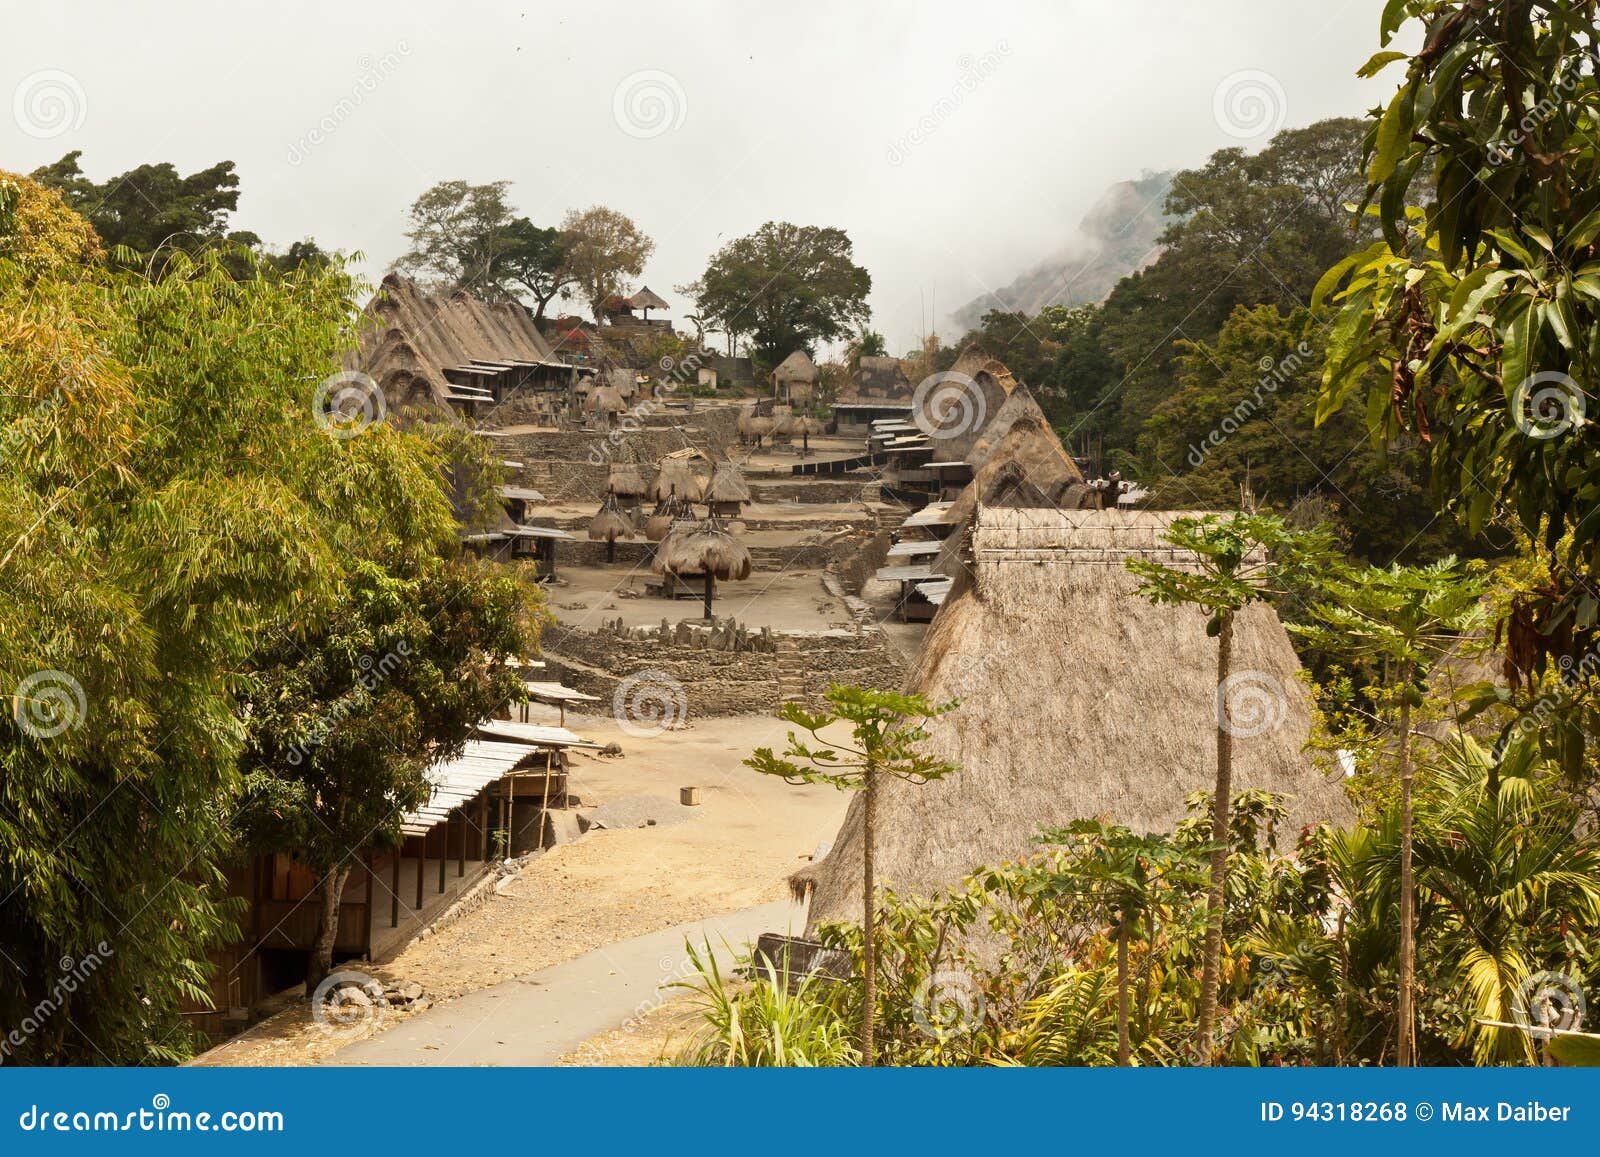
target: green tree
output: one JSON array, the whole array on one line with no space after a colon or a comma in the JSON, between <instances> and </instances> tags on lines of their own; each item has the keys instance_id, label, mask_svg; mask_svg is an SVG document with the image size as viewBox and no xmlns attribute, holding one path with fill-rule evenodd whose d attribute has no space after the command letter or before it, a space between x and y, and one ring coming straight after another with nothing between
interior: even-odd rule
<instances>
[{"instance_id":1,"label":"green tree","mask_svg":"<svg viewBox=\"0 0 1600 1157\"><path fill-rule=\"evenodd\" d=\"M819 343L837 341L864 327L870 314L866 301L873 285L868 271L855 263L852 243L843 229L767 222L752 234L733 240L713 255L700 279L679 289L692 298L706 325L735 337L749 335L755 355L765 366L775 366L797 348L813 355Z\"/></svg>"},{"instance_id":2,"label":"green tree","mask_svg":"<svg viewBox=\"0 0 1600 1157\"><path fill-rule=\"evenodd\" d=\"M1137 592L1152 603L1195 606L1208 613L1207 634L1217 639L1216 781L1213 800L1210 884L1207 899L1207 924L1197 1045L1208 1062L1212 1054L1219 981L1228 864L1234 727L1229 700L1233 630L1236 614L1251 603L1276 599L1286 593L1290 580L1324 565L1332 555L1333 539L1325 530L1293 531L1278 518L1269 515L1236 514L1229 517L1175 518L1164 536L1170 544L1193 555L1194 567L1175 567L1148 560L1129 560L1127 568L1142 580Z\"/></svg>"},{"instance_id":3,"label":"green tree","mask_svg":"<svg viewBox=\"0 0 1600 1157\"><path fill-rule=\"evenodd\" d=\"M1361 71L1369 76L1396 62L1406 69L1396 94L1368 124L1366 205L1383 228L1383 240L1330 268L1316 297L1338 303L1318 417L1333 413L1351 394L1364 393L1373 437L1389 440L1405 432L1430 448L1437 501L1459 511L1473 533L1509 514L1556 564L1552 588L1509 624L1514 662L1576 655L1600 618L1595 592L1600 556L1600 480L1591 412L1600 375L1600 146L1596 131L1600 86L1594 73L1595 6L1588 0L1452 0L1387 4L1380 27L1382 50ZM1414 21L1420 34L1414 53L1391 47L1397 34Z\"/></svg>"},{"instance_id":4,"label":"green tree","mask_svg":"<svg viewBox=\"0 0 1600 1157\"><path fill-rule=\"evenodd\" d=\"M955 764L928 755L919 748L929 735L922 724L955 708L955 702L935 706L922 697L853 686L835 685L825 692L830 711L814 714L793 703L785 705L779 716L809 734L808 741L789 731L787 749L779 756L769 747L758 748L744 764L761 773L779 776L792 783L820 783L863 792L863 930L862 1063L870 1067L875 1061L874 1022L876 1000L878 905L874 872L877 795L880 782L888 776L920 784L941 779L959 770ZM836 724L848 725L851 743L823 739L820 733Z\"/></svg>"},{"instance_id":5,"label":"green tree","mask_svg":"<svg viewBox=\"0 0 1600 1157\"><path fill-rule=\"evenodd\" d=\"M447 558L425 545L411 559L355 562L331 610L315 631L278 641L253 660L241 708L249 739L244 756L244 795L237 820L252 850L288 852L318 876L323 916L308 968L305 991L311 993L331 969L340 903L347 878L366 846L398 844L402 814L426 802L431 790L424 774L431 762L458 756L476 724L525 693L515 661L533 650L528 608L534 599L504 568L463 558Z\"/></svg>"},{"instance_id":6,"label":"green tree","mask_svg":"<svg viewBox=\"0 0 1600 1157\"><path fill-rule=\"evenodd\" d=\"M1061 829L1048 830L1037 837L1041 843L1066 846L1069 860L1063 865L1055 865L1050 884L1054 889L1092 900L1110 913L1115 932L1117 968L1117 1064L1125 1068L1131 1063L1129 954L1132 938L1145 928L1159 899L1173 887L1203 880L1197 862L1164 836L1137 836L1124 826L1084 819Z\"/></svg>"},{"instance_id":7,"label":"green tree","mask_svg":"<svg viewBox=\"0 0 1600 1157\"><path fill-rule=\"evenodd\" d=\"M498 299L505 297L505 261L507 253L528 239L520 231L506 198L510 181L499 181L476 185L460 180L441 181L421 194L409 208L406 236L411 247L392 264L394 269L450 291L464 291L483 298Z\"/></svg>"},{"instance_id":8,"label":"green tree","mask_svg":"<svg viewBox=\"0 0 1600 1157\"><path fill-rule=\"evenodd\" d=\"M234 279L228 260L255 261L249 252L175 254L150 276L100 267L73 226L61 238L40 235L61 213L11 212L0 241L0 418L7 468L0 473L0 683L13 707L0 721L0 1022L17 1027L57 991L63 959L105 958L89 980L64 997L13 1058L41 1063L144 1063L180 1058L188 1046L179 1005L205 998L206 952L228 938L234 913L221 875L244 735L236 711L237 676L264 639L329 606L336 590L340 539L414 532L418 524L449 524L436 465L386 426L372 438L334 439L313 419L316 390L348 340L356 288L338 266L308 265L286 276ZM0 176L16 205L60 198L23 179Z\"/></svg>"},{"instance_id":9,"label":"green tree","mask_svg":"<svg viewBox=\"0 0 1600 1157\"><path fill-rule=\"evenodd\" d=\"M519 287L535 301L534 318L542 319L549 304L558 297L565 297L576 280L566 261L570 240L561 230L551 227L539 228L524 216L512 220L507 227L495 268L504 285Z\"/></svg>"},{"instance_id":10,"label":"green tree","mask_svg":"<svg viewBox=\"0 0 1600 1157\"><path fill-rule=\"evenodd\" d=\"M1412 710L1422 703L1428 672L1464 634L1480 624L1484 616L1481 600L1487 585L1481 578L1467 574L1452 557L1425 567L1368 567L1322 581L1323 597L1310 608L1316 625L1291 625L1291 629L1328 651L1380 662L1379 686L1387 705L1395 708L1395 758L1400 789L1398 1043L1398 1063L1405 1067L1416 1063L1415 975L1416 971L1416 884L1413 863L1414 840L1413 811L1414 776Z\"/></svg>"},{"instance_id":11,"label":"green tree","mask_svg":"<svg viewBox=\"0 0 1600 1157\"><path fill-rule=\"evenodd\" d=\"M566 247L564 268L597 322L603 319L603 307L608 300L625 292L633 279L640 276L655 247L654 242L629 217L614 209L597 205L586 209L569 211L563 220L561 228Z\"/></svg>"}]
</instances>

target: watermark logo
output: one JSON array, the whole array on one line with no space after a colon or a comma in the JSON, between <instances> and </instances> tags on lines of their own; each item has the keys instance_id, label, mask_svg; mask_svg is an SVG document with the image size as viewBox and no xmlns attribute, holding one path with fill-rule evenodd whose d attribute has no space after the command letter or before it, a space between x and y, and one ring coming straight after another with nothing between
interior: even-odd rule
<instances>
[{"instance_id":1,"label":"watermark logo","mask_svg":"<svg viewBox=\"0 0 1600 1157\"><path fill-rule=\"evenodd\" d=\"M325 977L312 994L312 1020L325 1034L348 1037L364 1034L383 1022L390 1008L383 984L369 975L356 971L336 971Z\"/></svg>"},{"instance_id":2,"label":"watermark logo","mask_svg":"<svg viewBox=\"0 0 1600 1157\"><path fill-rule=\"evenodd\" d=\"M1272 136L1283 126L1287 113L1287 99L1283 88L1275 77L1262 70L1248 69L1231 73L1220 81L1213 93L1213 114L1215 122L1227 135L1240 140L1255 140Z\"/></svg>"},{"instance_id":3,"label":"watermark logo","mask_svg":"<svg viewBox=\"0 0 1600 1157\"><path fill-rule=\"evenodd\" d=\"M884 155L891 166L899 166L944 123L960 109L968 97L997 72L1004 58L1011 54L1011 48L1007 40L1001 40L980 55L964 54L957 59L957 80L910 128L889 144Z\"/></svg>"},{"instance_id":4,"label":"watermark logo","mask_svg":"<svg viewBox=\"0 0 1600 1157\"><path fill-rule=\"evenodd\" d=\"M919 1029L924 1035L941 1042L957 1035L973 1032L982 1024L986 1010L985 997L972 976L965 971L942 969L935 972L918 987L913 999L913 1017Z\"/></svg>"},{"instance_id":5,"label":"watermark logo","mask_svg":"<svg viewBox=\"0 0 1600 1157\"><path fill-rule=\"evenodd\" d=\"M87 111L87 98L81 83L72 74L62 70L46 69L29 74L18 83L13 94L13 114L15 122L22 132L37 139L52 139L82 127Z\"/></svg>"},{"instance_id":6,"label":"watermark logo","mask_svg":"<svg viewBox=\"0 0 1600 1157\"><path fill-rule=\"evenodd\" d=\"M1518 430L1526 436L1536 440L1550 440L1561 436L1585 424L1586 395L1569 375L1558 371L1542 371L1526 378L1516 387L1510 402L1512 416Z\"/></svg>"},{"instance_id":7,"label":"watermark logo","mask_svg":"<svg viewBox=\"0 0 1600 1157\"><path fill-rule=\"evenodd\" d=\"M915 389L912 400L912 418L918 428L931 437L938 439L954 438L981 427L986 419L986 403L982 389L972 376L955 371L945 371L932 374L922 380Z\"/></svg>"},{"instance_id":8,"label":"watermark logo","mask_svg":"<svg viewBox=\"0 0 1600 1157\"><path fill-rule=\"evenodd\" d=\"M1534 1040L1549 1040L1559 1031L1574 1031L1581 1026L1586 1010L1586 1000L1583 991L1575 979L1563 973L1543 971L1530 975L1519 987L1513 998L1512 1020Z\"/></svg>"},{"instance_id":9,"label":"watermark logo","mask_svg":"<svg viewBox=\"0 0 1600 1157\"><path fill-rule=\"evenodd\" d=\"M87 702L82 686L70 674L57 670L42 670L29 675L18 684L13 694L13 716L20 728L35 739L48 739L56 737L77 726L86 716Z\"/></svg>"},{"instance_id":10,"label":"watermark logo","mask_svg":"<svg viewBox=\"0 0 1600 1157\"><path fill-rule=\"evenodd\" d=\"M1246 670L1228 676L1218 687L1216 695L1216 718L1218 726L1235 738L1253 738L1276 730L1284 724L1287 714L1287 697L1282 684L1270 674L1257 670Z\"/></svg>"},{"instance_id":11,"label":"watermark logo","mask_svg":"<svg viewBox=\"0 0 1600 1157\"><path fill-rule=\"evenodd\" d=\"M619 682L613 696L613 716L623 732L637 738L648 738L683 726L688 714L688 700L683 684L667 672L657 669L648 669L628 676Z\"/></svg>"},{"instance_id":12,"label":"watermark logo","mask_svg":"<svg viewBox=\"0 0 1600 1157\"><path fill-rule=\"evenodd\" d=\"M314 420L332 436L338 438L354 437L383 422L387 415L387 403L383 390L371 376L359 371L344 371L330 376L319 383L312 402Z\"/></svg>"},{"instance_id":13,"label":"watermark logo","mask_svg":"<svg viewBox=\"0 0 1600 1157\"><path fill-rule=\"evenodd\" d=\"M629 74L620 81L613 92L613 120L624 133L637 139L652 139L682 127L687 113L687 99L684 89L675 76L661 70L643 70Z\"/></svg>"},{"instance_id":14,"label":"watermark logo","mask_svg":"<svg viewBox=\"0 0 1600 1157\"><path fill-rule=\"evenodd\" d=\"M65 1005L69 997L85 985L115 951L108 942L101 940L93 950L79 959L65 954L58 961L59 975L46 996L36 1003L20 1023L0 1037L0 1063L7 1061Z\"/></svg>"},{"instance_id":15,"label":"watermark logo","mask_svg":"<svg viewBox=\"0 0 1600 1157\"><path fill-rule=\"evenodd\" d=\"M1259 375L1255 387L1236 404L1206 436L1189 447L1187 459L1191 468L1199 468L1211 452L1219 447L1260 412L1269 398L1275 396L1284 384L1298 374L1314 352L1306 341L1302 341L1290 352L1281 358L1265 355L1258 360Z\"/></svg>"},{"instance_id":16,"label":"watermark logo","mask_svg":"<svg viewBox=\"0 0 1600 1157\"><path fill-rule=\"evenodd\" d=\"M401 40L393 49L376 58L364 53L357 61L358 75L348 91L309 129L290 145L286 158L290 166L297 166L304 162L313 150L325 142L356 113L381 84L399 68L402 60L412 51L407 42Z\"/></svg>"}]
</instances>

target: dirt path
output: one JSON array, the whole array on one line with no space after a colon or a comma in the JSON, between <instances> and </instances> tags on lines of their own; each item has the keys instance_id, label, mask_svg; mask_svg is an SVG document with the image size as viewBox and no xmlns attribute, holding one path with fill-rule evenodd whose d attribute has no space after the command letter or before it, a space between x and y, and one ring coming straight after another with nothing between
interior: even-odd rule
<instances>
[{"instance_id":1,"label":"dirt path","mask_svg":"<svg viewBox=\"0 0 1600 1157\"><path fill-rule=\"evenodd\" d=\"M623 758L577 757L570 780L585 809L642 794L677 799L679 786L698 786L702 803L690 820L669 826L593 831L534 860L501 894L440 932L412 944L385 966L359 968L386 980L419 982L435 1004L564 962L594 949L685 923L786 899L786 877L835 834L848 801L845 794L823 786L792 786L742 767L741 760L759 745L782 746L786 725L765 716L696 720L689 729L642 738L623 733L611 718L568 716L568 727L601 743L616 741L624 751ZM311 1022L307 1002L300 1002L194 1062L203 1065L286 1065L319 1063L350 1040ZM386 1032L420 1014L394 1013L379 1027Z\"/></svg>"}]
</instances>

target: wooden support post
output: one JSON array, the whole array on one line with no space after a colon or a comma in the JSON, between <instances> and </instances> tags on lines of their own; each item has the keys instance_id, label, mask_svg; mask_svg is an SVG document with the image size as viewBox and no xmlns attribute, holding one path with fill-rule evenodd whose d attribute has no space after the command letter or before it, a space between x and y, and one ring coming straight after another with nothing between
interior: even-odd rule
<instances>
[{"instance_id":1,"label":"wooden support post","mask_svg":"<svg viewBox=\"0 0 1600 1157\"><path fill-rule=\"evenodd\" d=\"M470 824L465 808L458 809L459 823L458 866L458 878L464 878L465 870L467 838Z\"/></svg>"},{"instance_id":2,"label":"wooden support post","mask_svg":"<svg viewBox=\"0 0 1600 1157\"><path fill-rule=\"evenodd\" d=\"M487 864L488 840L488 808L489 802L486 788L480 795L479 799L478 848L480 861Z\"/></svg>"},{"instance_id":3,"label":"wooden support post","mask_svg":"<svg viewBox=\"0 0 1600 1157\"><path fill-rule=\"evenodd\" d=\"M377 878L374 864L376 853L370 846L364 851L363 860L365 871L366 892L365 915L363 923L363 956L369 960L372 954L373 938L373 928L377 919L376 896Z\"/></svg>"},{"instance_id":4,"label":"wooden support post","mask_svg":"<svg viewBox=\"0 0 1600 1157\"><path fill-rule=\"evenodd\" d=\"M445 892L448 854L449 820L448 815L444 822L439 825L441 833L441 843L438 872L438 890L441 895Z\"/></svg>"},{"instance_id":5,"label":"wooden support post","mask_svg":"<svg viewBox=\"0 0 1600 1157\"><path fill-rule=\"evenodd\" d=\"M508 859L514 857L514 780L508 777L504 780L505 786L507 803L506 810L506 855Z\"/></svg>"},{"instance_id":6,"label":"wooden support post","mask_svg":"<svg viewBox=\"0 0 1600 1157\"><path fill-rule=\"evenodd\" d=\"M427 855L427 842L432 829L427 829L419 837L419 850L415 896L415 909L419 917L424 903L424 878Z\"/></svg>"},{"instance_id":7,"label":"wooden support post","mask_svg":"<svg viewBox=\"0 0 1600 1157\"><path fill-rule=\"evenodd\" d=\"M393 851L393 855L391 899L391 927L397 927L399 922L400 904L399 892L401 885L401 860L404 844L404 835Z\"/></svg>"}]
</instances>

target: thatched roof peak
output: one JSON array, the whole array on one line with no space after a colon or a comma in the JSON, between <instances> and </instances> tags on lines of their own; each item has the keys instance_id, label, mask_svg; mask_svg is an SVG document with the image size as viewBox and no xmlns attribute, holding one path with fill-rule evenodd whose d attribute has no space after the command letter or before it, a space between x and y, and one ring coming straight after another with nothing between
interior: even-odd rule
<instances>
[{"instance_id":1,"label":"thatched roof peak","mask_svg":"<svg viewBox=\"0 0 1600 1157\"><path fill-rule=\"evenodd\" d=\"M1216 641L1205 632L1206 614L1193 607L1152 605L1134 592L1138 581L1123 564L1133 556L1183 562L1160 538L1175 513L1113 510L998 509L979 505L972 530L973 582L947 597L928 632L911 687L936 702L960 699L957 710L930 723L926 751L962 767L949 779L918 787L888 780L879 799L877 856L880 880L902 892L925 894L956 883L971 869L1034 855L1037 831L1081 818L1108 818L1141 832L1166 831L1185 816L1185 797L1215 782ZM1341 787L1314 768L1303 750L1311 725L1311 708L1288 637L1270 607L1257 603L1237 615L1230 700L1236 720L1251 721L1234 735L1235 790L1263 789L1286 795L1290 816L1278 845L1291 847L1300 825L1322 821L1348 823L1354 812ZM798 889L814 889L809 920L860 919L861 800L853 801L832 853L793 878Z\"/></svg>"},{"instance_id":2,"label":"thatched roof peak","mask_svg":"<svg viewBox=\"0 0 1600 1157\"><path fill-rule=\"evenodd\" d=\"M704 501L720 503L736 502L747 503L751 500L751 492L737 466L731 462L719 462L714 467L712 475L703 495Z\"/></svg>"},{"instance_id":3,"label":"thatched roof peak","mask_svg":"<svg viewBox=\"0 0 1600 1157\"><path fill-rule=\"evenodd\" d=\"M803 349L797 349L785 358L773 371L773 377L775 381L815 383L819 380L820 372L812 360Z\"/></svg>"},{"instance_id":4,"label":"thatched roof peak","mask_svg":"<svg viewBox=\"0 0 1600 1157\"><path fill-rule=\"evenodd\" d=\"M630 307L641 310L654 309L666 310L670 308L669 304L646 286L625 300Z\"/></svg>"}]
</instances>

